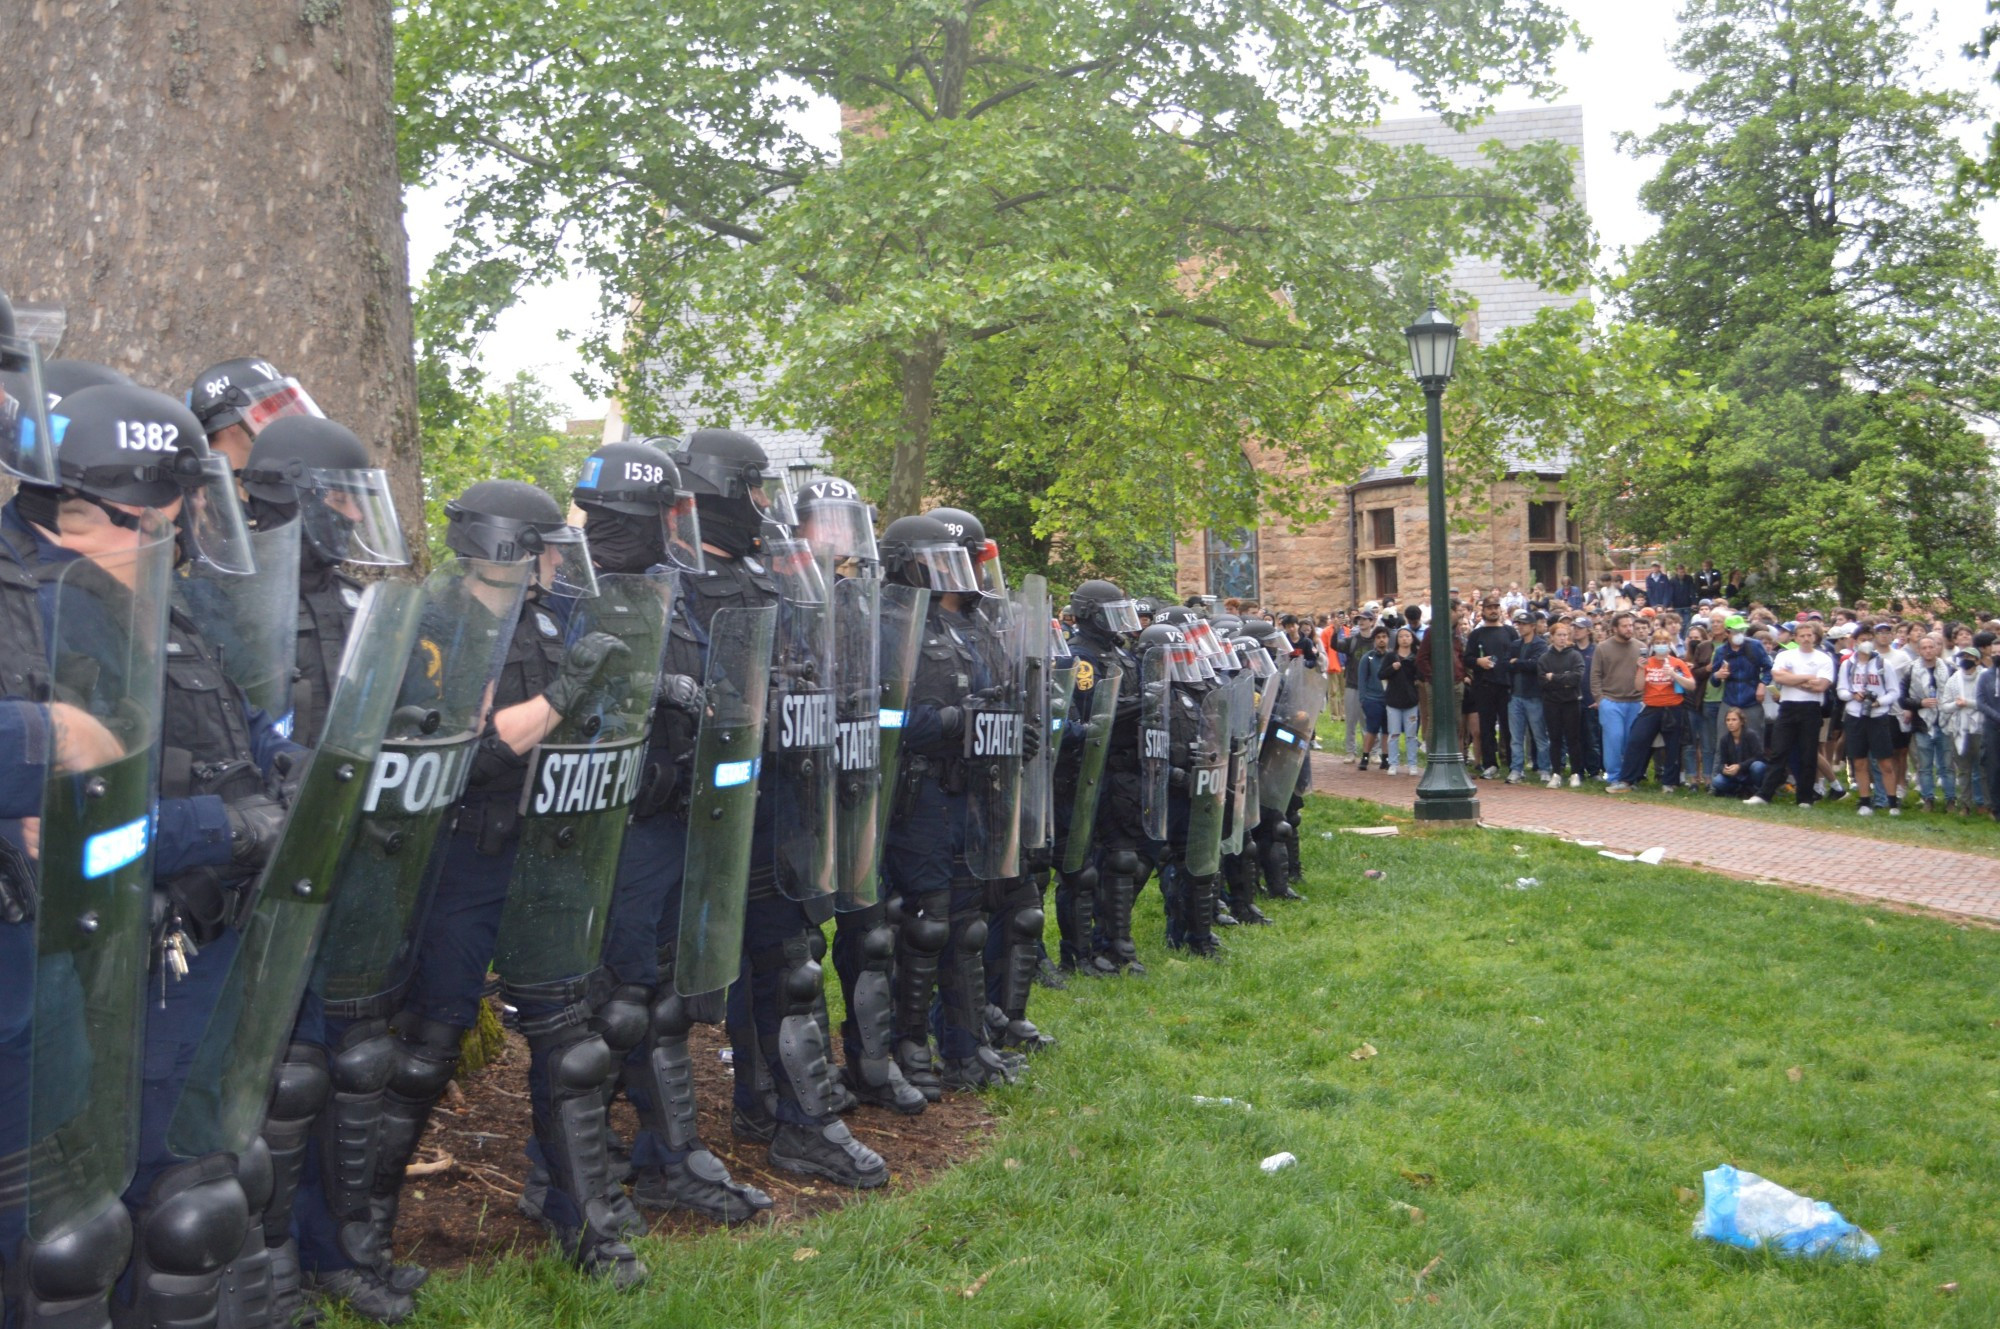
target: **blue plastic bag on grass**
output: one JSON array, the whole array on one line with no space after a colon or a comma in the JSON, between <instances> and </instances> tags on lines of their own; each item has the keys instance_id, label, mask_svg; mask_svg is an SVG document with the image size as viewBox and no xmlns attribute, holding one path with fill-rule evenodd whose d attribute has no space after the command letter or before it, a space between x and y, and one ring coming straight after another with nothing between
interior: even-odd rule
<instances>
[{"instance_id":1,"label":"blue plastic bag on grass","mask_svg":"<svg viewBox=\"0 0 2000 1329\"><path fill-rule=\"evenodd\" d=\"M1725 1164L1704 1173L1704 1209L1693 1227L1693 1235L1745 1249L1768 1249L1784 1255L1871 1260L1881 1255L1876 1240L1824 1202L1801 1196L1760 1176Z\"/></svg>"}]
</instances>

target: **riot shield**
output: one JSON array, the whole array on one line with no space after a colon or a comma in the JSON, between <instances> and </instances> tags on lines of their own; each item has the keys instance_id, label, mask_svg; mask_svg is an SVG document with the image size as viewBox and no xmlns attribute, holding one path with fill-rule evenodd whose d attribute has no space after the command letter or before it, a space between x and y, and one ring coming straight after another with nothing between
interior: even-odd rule
<instances>
[{"instance_id":1,"label":"riot shield","mask_svg":"<svg viewBox=\"0 0 2000 1329\"><path fill-rule=\"evenodd\" d=\"M519 844L496 943L494 969L506 983L519 987L581 977L600 964L603 933L630 805L643 779L650 719L658 687L674 574L663 572L598 576L599 595L570 601L564 640L573 644L596 632L615 636L625 648L608 656L585 694L531 753L519 807Z\"/></svg>"},{"instance_id":2,"label":"riot shield","mask_svg":"<svg viewBox=\"0 0 2000 1329\"><path fill-rule=\"evenodd\" d=\"M900 746L909 692L913 683L931 591L886 582L881 586L879 663L880 679L880 764L882 795L878 805L877 845L884 843L900 769Z\"/></svg>"},{"instance_id":3,"label":"riot shield","mask_svg":"<svg viewBox=\"0 0 2000 1329\"><path fill-rule=\"evenodd\" d=\"M1241 853L1246 827L1244 821L1253 764L1251 758L1257 733L1257 698L1254 677L1246 667L1234 675L1226 686L1229 693L1228 762L1225 827L1221 850L1224 854L1235 855Z\"/></svg>"},{"instance_id":4,"label":"riot shield","mask_svg":"<svg viewBox=\"0 0 2000 1329\"><path fill-rule=\"evenodd\" d=\"M1312 741L1313 728L1324 705L1324 675L1306 668L1302 660L1292 659L1281 664L1278 674L1266 682L1266 689L1277 688L1277 698L1264 738L1259 759L1259 793L1262 807L1283 810L1288 804Z\"/></svg>"},{"instance_id":5,"label":"riot shield","mask_svg":"<svg viewBox=\"0 0 2000 1329\"><path fill-rule=\"evenodd\" d=\"M515 564L446 562L425 581L417 645L405 661L397 706L362 798L357 832L339 867L310 986L321 999L335 1005L389 1001L408 978L417 925L443 859L435 850L464 791L472 757L490 710L492 687L503 664L534 564L526 558Z\"/></svg>"},{"instance_id":6,"label":"riot shield","mask_svg":"<svg viewBox=\"0 0 2000 1329\"><path fill-rule=\"evenodd\" d=\"M695 744L675 974L676 989L685 996L696 996L729 986L741 971L749 867L767 703L776 607L719 609L711 619L702 711Z\"/></svg>"},{"instance_id":7,"label":"riot shield","mask_svg":"<svg viewBox=\"0 0 2000 1329\"><path fill-rule=\"evenodd\" d=\"M1093 689L1092 715L1079 762L1061 868L1065 873L1075 873L1084 867L1091 844L1094 824L1123 676L1122 672L1113 666L1097 674Z\"/></svg>"},{"instance_id":8,"label":"riot shield","mask_svg":"<svg viewBox=\"0 0 2000 1329\"><path fill-rule=\"evenodd\" d=\"M837 804L834 608L820 568L804 541L766 541L765 550L780 593L773 647L765 742L770 760L759 777L764 796L771 800L775 876L779 888L786 897L803 903L833 894L837 884L835 811Z\"/></svg>"},{"instance_id":9,"label":"riot shield","mask_svg":"<svg viewBox=\"0 0 2000 1329\"><path fill-rule=\"evenodd\" d=\"M1168 795L1171 767L1171 689L1168 647L1152 647L1141 660L1140 796L1142 828L1149 839L1165 842L1168 831Z\"/></svg>"},{"instance_id":10,"label":"riot shield","mask_svg":"<svg viewBox=\"0 0 2000 1329\"><path fill-rule=\"evenodd\" d=\"M1227 805L1227 763L1233 693L1228 686L1217 686L1202 695L1188 778L1189 816L1185 861L1189 872L1196 876L1213 875L1220 867L1221 840Z\"/></svg>"},{"instance_id":11,"label":"riot shield","mask_svg":"<svg viewBox=\"0 0 2000 1329\"><path fill-rule=\"evenodd\" d=\"M359 810L402 686L405 662L415 645L424 601L421 585L383 581L368 587L356 616L329 703L325 727L290 805L285 828L240 916L238 949L168 1127L167 1143L174 1152L187 1157L244 1150L262 1124L273 1071L290 1035L340 861L358 823Z\"/></svg>"},{"instance_id":12,"label":"riot shield","mask_svg":"<svg viewBox=\"0 0 2000 1329\"><path fill-rule=\"evenodd\" d=\"M152 888L152 818L174 541L163 535L134 550L69 562L55 582L48 640L54 676L51 724L66 732L56 751L90 752L87 764L48 767L41 823L28 1085L28 1232L45 1243L115 1201L133 1175Z\"/></svg>"},{"instance_id":13,"label":"riot shield","mask_svg":"<svg viewBox=\"0 0 2000 1329\"><path fill-rule=\"evenodd\" d=\"M292 688L297 649L301 522L295 520L252 533L250 540L256 571L248 576L223 572L204 559L191 563L182 589L184 604L206 641L215 648L222 669L256 707L264 711L285 735L291 734Z\"/></svg>"},{"instance_id":14,"label":"riot shield","mask_svg":"<svg viewBox=\"0 0 2000 1329\"><path fill-rule=\"evenodd\" d=\"M849 577L834 585L834 686L836 719L835 908L844 912L872 906L880 897L878 855L882 785L881 750L880 641L881 581Z\"/></svg>"},{"instance_id":15,"label":"riot shield","mask_svg":"<svg viewBox=\"0 0 2000 1329\"><path fill-rule=\"evenodd\" d=\"M1055 833L1055 763L1072 711L1077 667L1059 633L1052 626L1048 697L1048 719L1042 734L1042 750L1035 759L1043 769L1035 778L1041 812L1030 812L1028 805L1029 778L1024 769L1023 820L1023 847L1040 849L1052 846ZM1039 840L1030 845L1028 839L1031 818L1040 816L1044 831Z\"/></svg>"},{"instance_id":16,"label":"riot shield","mask_svg":"<svg viewBox=\"0 0 2000 1329\"><path fill-rule=\"evenodd\" d=\"M1021 763L1020 820L1019 837L1022 851L1047 847L1052 829L1051 783L1053 750L1050 740L1050 725L1053 709L1049 599L1045 578L1030 575L1010 596L1022 640L1023 730L1036 736L1031 756L1025 742Z\"/></svg>"},{"instance_id":17,"label":"riot shield","mask_svg":"<svg viewBox=\"0 0 2000 1329\"><path fill-rule=\"evenodd\" d=\"M964 856L973 878L993 881L1019 875L1020 865L1023 736L1027 687L1026 626L1018 601L991 601L972 620L971 641L987 683L968 699L964 721L964 757L967 801ZM1030 577L1025 582L1042 584L1042 596L1046 596L1045 581Z\"/></svg>"}]
</instances>

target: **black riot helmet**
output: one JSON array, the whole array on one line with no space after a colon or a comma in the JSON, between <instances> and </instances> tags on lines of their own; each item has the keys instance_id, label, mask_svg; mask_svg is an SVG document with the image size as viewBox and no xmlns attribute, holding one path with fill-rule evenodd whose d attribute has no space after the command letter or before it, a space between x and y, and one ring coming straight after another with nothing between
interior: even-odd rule
<instances>
[{"instance_id":1,"label":"black riot helmet","mask_svg":"<svg viewBox=\"0 0 2000 1329\"><path fill-rule=\"evenodd\" d=\"M638 572L662 563L698 573L704 570L696 495L684 487L680 470L666 451L675 440L658 438L607 444L595 450L582 466L572 499L585 512L593 556L607 571Z\"/></svg>"},{"instance_id":2,"label":"black riot helmet","mask_svg":"<svg viewBox=\"0 0 2000 1329\"><path fill-rule=\"evenodd\" d=\"M511 564L529 556L539 560L537 580L546 590L573 596L596 596L597 587L584 532L566 522L563 512L554 499L531 484L508 479L476 482L446 506L446 546L464 558Z\"/></svg>"},{"instance_id":3,"label":"black riot helmet","mask_svg":"<svg viewBox=\"0 0 2000 1329\"><path fill-rule=\"evenodd\" d=\"M849 560L871 565L879 561L879 551L874 533L872 509L855 486L842 479L828 476L805 485L793 498L798 520L796 534L810 545L815 557L834 566Z\"/></svg>"},{"instance_id":4,"label":"black riot helmet","mask_svg":"<svg viewBox=\"0 0 2000 1329\"><path fill-rule=\"evenodd\" d=\"M210 452L198 424L186 408L168 396L127 383L85 388L63 398L51 416L52 431L61 442L56 458L56 488L29 486L22 492L32 520L53 530L53 507L61 497L83 498L97 505L117 526L135 527L130 508L165 509L179 502L178 523L184 553L227 573L246 574L254 571L247 528L226 459Z\"/></svg>"},{"instance_id":5,"label":"black riot helmet","mask_svg":"<svg viewBox=\"0 0 2000 1329\"><path fill-rule=\"evenodd\" d=\"M1161 600L1156 597L1147 596L1135 598L1134 605L1142 624L1149 624L1156 620L1162 606Z\"/></svg>"},{"instance_id":6,"label":"black riot helmet","mask_svg":"<svg viewBox=\"0 0 2000 1329\"><path fill-rule=\"evenodd\" d=\"M938 507L925 514L940 520L965 547L973 563L983 595L1005 598L1007 585L995 542L988 538L982 522L972 512L952 507Z\"/></svg>"},{"instance_id":7,"label":"black riot helmet","mask_svg":"<svg viewBox=\"0 0 2000 1329\"><path fill-rule=\"evenodd\" d=\"M1191 685L1214 681L1214 671L1180 626L1164 622L1156 622L1141 631L1133 645L1142 660L1154 649L1164 649L1168 669L1168 677L1170 682Z\"/></svg>"},{"instance_id":8,"label":"black riot helmet","mask_svg":"<svg viewBox=\"0 0 2000 1329\"><path fill-rule=\"evenodd\" d=\"M1261 680L1268 678L1275 672L1276 665L1267 647L1256 637L1246 632L1240 632L1228 639L1236 654L1242 668L1248 668L1256 679Z\"/></svg>"},{"instance_id":9,"label":"black riot helmet","mask_svg":"<svg viewBox=\"0 0 2000 1329\"><path fill-rule=\"evenodd\" d=\"M291 415L323 416L323 412L295 379L282 373L274 364L259 357L245 357L214 364L197 376L185 400L209 437L232 425L242 425L254 438L278 419Z\"/></svg>"},{"instance_id":10,"label":"black riot helmet","mask_svg":"<svg viewBox=\"0 0 2000 1329\"><path fill-rule=\"evenodd\" d=\"M977 593L978 587L970 559L961 542L951 534L944 523L928 515L912 515L893 520L884 530L879 544L885 579L910 586L927 588L936 593Z\"/></svg>"},{"instance_id":11,"label":"black riot helmet","mask_svg":"<svg viewBox=\"0 0 2000 1329\"><path fill-rule=\"evenodd\" d=\"M797 521L783 478L773 472L768 454L757 440L739 431L709 428L694 430L672 456L688 489L695 493L710 544L736 555L749 552L767 520L788 527Z\"/></svg>"},{"instance_id":12,"label":"black riot helmet","mask_svg":"<svg viewBox=\"0 0 2000 1329\"><path fill-rule=\"evenodd\" d=\"M277 419L257 437L240 478L259 528L300 517L307 556L327 566L344 561L380 566L404 566L410 562L385 470L375 465L365 444L345 426L317 416L298 415Z\"/></svg>"},{"instance_id":13,"label":"black riot helmet","mask_svg":"<svg viewBox=\"0 0 2000 1329\"><path fill-rule=\"evenodd\" d=\"M58 400L89 387L104 386L132 386L132 380L124 374L109 366L94 362L70 359L56 359L48 362L43 369L43 383L50 397Z\"/></svg>"},{"instance_id":14,"label":"black riot helmet","mask_svg":"<svg viewBox=\"0 0 2000 1329\"><path fill-rule=\"evenodd\" d=\"M25 481L44 484L53 483L55 443L48 414L46 378L39 347L32 339L18 335L13 307L6 293L0 290L0 471Z\"/></svg>"},{"instance_id":15,"label":"black riot helmet","mask_svg":"<svg viewBox=\"0 0 2000 1329\"><path fill-rule=\"evenodd\" d=\"M1212 624L1192 609L1181 606L1165 606L1157 611L1154 617L1155 624L1170 624L1178 627L1204 660L1213 668L1222 668L1228 654Z\"/></svg>"},{"instance_id":16,"label":"black riot helmet","mask_svg":"<svg viewBox=\"0 0 2000 1329\"><path fill-rule=\"evenodd\" d=\"M1113 639L1139 631L1141 627L1133 601L1114 583L1101 579L1092 579L1079 584L1072 592L1069 604L1080 629Z\"/></svg>"}]
</instances>

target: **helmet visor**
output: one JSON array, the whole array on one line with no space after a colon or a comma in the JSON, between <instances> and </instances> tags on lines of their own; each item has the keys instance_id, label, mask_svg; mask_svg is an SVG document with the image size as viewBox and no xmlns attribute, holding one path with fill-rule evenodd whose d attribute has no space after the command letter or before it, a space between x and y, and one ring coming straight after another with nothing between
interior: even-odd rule
<instances>
[{"instance_id":1,"label":"helmet visor","mask_svg":"<svg viewBox=\"0 0 2000 1329\"><path fill-rule=\"evenodd\" d=\"M672 504L662 504L660 508L663 531L663 544L667 563L672 567L698 574L705 572L705 561L701 543L700 525L695 494L686 490L678 490Z\"/></svg>"},{"instance_id":2,"label":"helmet visor","mask_svg":"<svg viewBox=\"0 0 2000 1329\"><path fill-rule=\"evenodd\" d=\"M1073 660L1073 654L1067 643L1067 638L1059 618L1051 617L1049 629L1049 652L1051 660L1058 664Z\"/></svg>"},{"instance_id":3,"label":"helmet visor","mask_svg":"<svg viewBox=\"0 0 2000 1329\"><path fill-rule=\"evenodd\" d=\"M296 379L288 377L256 385L248 391L249 402L241 408L242 422L254 437L276 420L293 415L305 415L324 419L324 414Z\"/></svg>"},{"instance_id":4,"label":"helmet visor","mask_svg":"<svg viewBox=\"0 0 2000 1329\"><path fill-rule=\"evenodd\" d=\"M587 541L583 529L572 525L540 528L541 547L537 580L544 589L556 594L582 598L595 598L599 593L596 576L590 560Z\"/></svg>"},{"instance_id":5,"label":"helmet visor","mask_svg":"<svg viewBox=\"0 0 2000 1329\"><path fill-rule=\"evenodd\" d=\"M769 571L783 599L794 604L818 605L829 603L826 582L812 546L804 539L784 539L765 542L764 551Z\"/></svg>"},{"instance_id":6,"label":"helmet visor","mask_svg":"<svg viewBox=\"0 0 2000 1329\"><path fill-rule=\"evenodd\" d=\"M385 470L375 468L356 470L309 469L299 487L301 517L305 536L326 559L375 566L407 566L409 557Z\"/></svg>"},{"instance_id":7,"label":"helmet visor","mask_svg":"<svg viewBox=\"0 0 2000 1329\"><path fill-rule=\"evenodd\" d=\"M1135 602L1129 599L1105 602L1100 608L1107 630L1116 633L1136 633L1142 629Z\"/></svg>"},{"instance_id":8,"label":"helmet visor","mask_svg":"<svg viewBox=\"0 0 2000 1329\"><path fill-rule=\"evenodd\" d=\"M1177 643L1167 648L1170 680L1175 683L1196 684L1212 678L1212 672L1204 674L1205 665L1199 653L1191 644Z\"/></svg>"},{"instance_id":9,"label":"helmet visor","mask_svg":"<svg viewBox=\"0 0 2000 1329\"><path fill-rule=\"evenodd\" d=\"M955 542L919 544L911 550L911 562L925 572L929 586L935 593L973 593L979 590L977 577L970 558L963 545Z\"/></svg>"},{"instance_id":10,"label":"helmet visor","mask_svg":"<svg viewBox=\"0 0 2000 1329\"><path fill-rule=\"evenodd\" d=\"M55 449L41 374L39 347L27 338L0 337L0 364L13 364L13 369L0 370L0 469L21 479L44 485L56 485Z\"/></svg>"},{"instance_id":11,"label":"helmet visor","mask_svg":"<svg viewBox=\"0 0 2000 1329\"><path fill-rule=\"evenodd\" d=\"M1275 666L1269 653L1264 647L1256 645L1238 645L1239 654L1256 679L1261 680L1270 678L1275 672Z\"/></svg>"},{"instance_id":12,"label":"helmet visor","mask_svg":"<svg viewBox=\"0 0 2000 1329\"><path fill-rule=\"evenodd\" d=\"M988 538L978 550L970 552L978 578L980 592L986 596L1005 598L1008 589L996 542Z\"/></svg>"},{"instance_id":13,"label":"helmet visor","mask_svg":"<svg viewBox=\"0 0 2000 1329\"><path fill-rule=\"evenodd\" d=\"M849 560L875 563L878 555L873 527L867 505L858 501L839 499L815 499L803 512L795 529L799 537L810 543L816 557L827 563L836 564Z\"/></svg>"},{"instance_id":14,"label":"helmet visor","mask_svg":"<svg viewBox=\"0 0 2000 1329\"><path fill-rule=\"evenodd\" d=\"M754 488L748 496L764 520L790 527L797 525L798 518L790 492L782 476L763 476L760 488Z\"/></svg>"},{"instance_id":15,"label":"helmet visor","mask_svg":"<svg viewBox=\"0 0 2000 1329\"><path fill-rule=\"evenodd\" d=\"M1203 620L1195 620L1181 625L1184 634L1203 660L1214 664L1220 662L1224 655L1224 649L1211 625Z\"/></svg>"},{"instance_id":16,"label":"helmet visor","mask_svg":"<svg viewBox=\"0 0 2000 1329\"><path fill-rule=\"evenodd\" d=\"M182 454L185 459L175 467L175 476L183 491L178 524L191 547L190 554L222 573L248 576L256 571L248 527L227 458L217 453L198 457L190 451Z\"/></svg>"}]
</instances>

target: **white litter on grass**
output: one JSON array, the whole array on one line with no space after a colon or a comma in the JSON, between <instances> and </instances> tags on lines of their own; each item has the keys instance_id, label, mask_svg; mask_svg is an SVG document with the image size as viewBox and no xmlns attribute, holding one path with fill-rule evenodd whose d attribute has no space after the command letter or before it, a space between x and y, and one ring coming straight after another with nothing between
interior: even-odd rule
<instances>
[{"instance_id":1,"label":"white litter on grass","mask_svg":"<svg viewBox=\"0 0 2000 1329\"><path fill-rule=\"evenodd\" d=\"M1598 855L1615 861L1628 862L1637 862L1637 856L1606 849L1600 849Z\"/></svg>"},{"instance_id":2,"label":"white litter on grass","mask_svg":"<svg viewBox=\"0 0 2000 1329\"><path fill-rule=\"evenodd\" d=\"M1664 859L1666 855L1665 847L1652 847L1637 855L1637 861L1652 865L1659 865Z\"/></svg>"},{"instance_id":3,"label":"white litter on grass","mask_svg":"<svg viewBox=\"0 0 2000 1329\"><path fill-rule=\"evenodd\" d=\"M1520 877L1515 879L1511 889L1520 890L1528 890L1540 886L1539 879L1534 877Z\"/></svg>"},{"instance_id":4,"label":"white litter on grass","mask_svg":"<svg viewBox=\"0 0 2000 1329\"><path fill-rule=\"evenodd\" d=\"M733 1049L728 1047L718 1048L718 1057L720 1061L726 1064L733 1064Z\"/></svg>"},{"instance_id":5,"label":"white litter on grass","mask_svg":"<svg viewBox=\"0 0 2000 1329\"><path fill-rule=\"evenodd\" d=\"M1595 848L1600 847L1605 843L1601 841L1582 839L1577 839L1569 842L1580 847L1586 847Z\"/></svg>"},{"instance_id":6,"label":"white litter on grass","mask_svg":"<svg viewBox=\"0 0 2000 1329\"><path fill-rule=\"evenodd\" d=\"M1399 836L1399 828L1393 824L1385 826L1349 827L1342 828L1342 833L1364 836ZM1329 833L1325 838L1332 838Z\"/></svg>"},{"instance_id":7,"label":"white litter on grass","mask_svg":"<svg viewBox=\"0 0 2000 1329\"><path fill-rule=\"evenodd\" d=\"M1250 1102L1232 1097L1213 1097L1201 1095L1193 1095L1192 1100L1196 1105L1208 1107L1239 1107L1246 1112L1253 1111L1253 1106Z\"/></svg>"},{"instance_id":8,"label":"white litter on grass","mask_svg":"<svg viewBox=\"0 0 2000 1329\"><path fill-rule=\"evenodd\" d=\"M1661 865L1666 855L1666 848L1655 846L1635 855L1602 848L1598 851L1600 856L1623 862L1637 862L1649 865Z\"/></svg>"},{"instance_id":9,"label":"white litter on grass","mask_svg":"<svg viewBox=\"0 0 2000 1329\"><path fill-rule=\"evenodd\" d=\"M1260 1163L1260 1169L1267 1174L1274 1174L1279 1171L1296 1165L1298 1161L1295 1155L1289 1152L1281 1152L1263 1159Z\"/></svg>"}]
</instances>

